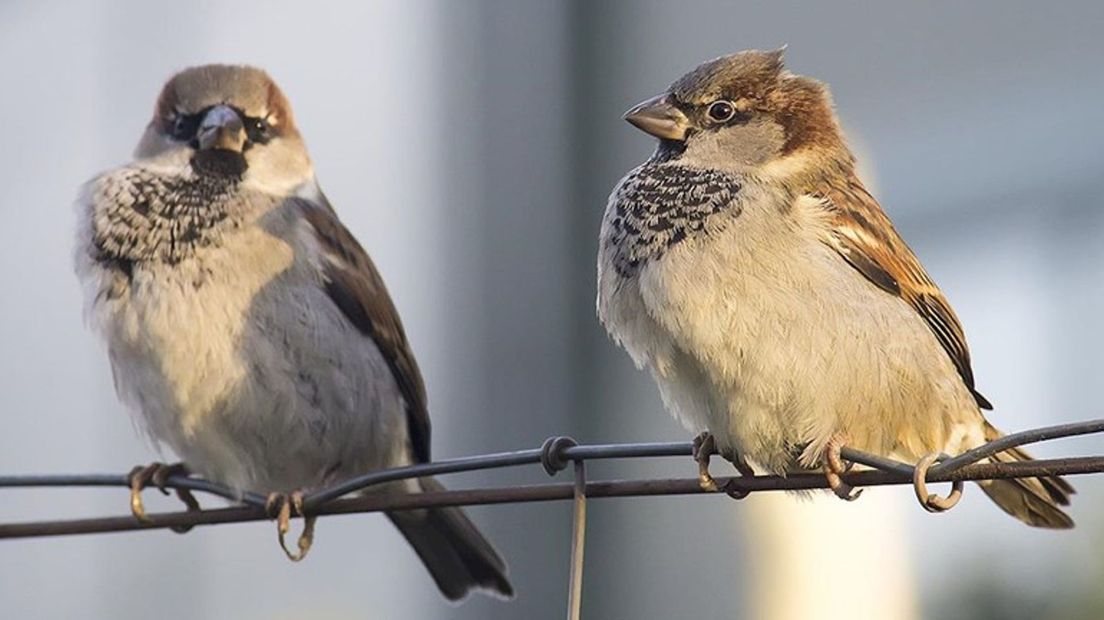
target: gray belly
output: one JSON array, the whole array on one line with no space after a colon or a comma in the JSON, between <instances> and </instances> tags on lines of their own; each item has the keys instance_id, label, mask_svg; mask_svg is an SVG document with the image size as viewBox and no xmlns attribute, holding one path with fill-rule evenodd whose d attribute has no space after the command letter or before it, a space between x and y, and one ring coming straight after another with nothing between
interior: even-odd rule
<instances>
[{"instance_id":1,"label":"gray belly","mask_svg":"<svg viewBox=\"0 0 1104 620\"><path fill-rule=\"evenodd\" d=\"M212 426L206 434L224 435L252 470L250 487L267 491L310 487L371 470L407 463L405 407L389 368L375 344L356 331L317 287L286 288L277 286L270 296L266 290L258 295L239 354L250 369L228 397L224 408L211 418ZM203 443L219 444L218 438Z\"/></svg>"}]
</instances>

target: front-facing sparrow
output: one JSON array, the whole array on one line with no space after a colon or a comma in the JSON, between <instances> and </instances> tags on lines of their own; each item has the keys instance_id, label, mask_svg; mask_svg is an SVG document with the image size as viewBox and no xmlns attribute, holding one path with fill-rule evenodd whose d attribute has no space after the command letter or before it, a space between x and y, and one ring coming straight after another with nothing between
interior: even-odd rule
<instances>
[{"instance_id":1,"label":"front-facing sparrow","mask_svg":"<svg viewBox=\"0 0 1104 620\"><path fill-rule=\"evenodd\" d=\"M430 458L430 429L424 384L395 308L374 265L322 195L286 97L264 71L244 66L211 65L187 69L166 82L131 163L103 173L88 184L81 198L77 269L86 291L86 311L106 341L117 390L154 439L170 446L190 471L240 490L283 497L282 526L286 527L287 507L302 492L378 469L427 462ZM447 598L459 599L475 588L506 596L513 594L502 559L459 508L436 508L387 514L414 548ZM164 467L136 471L132 504L138 517L143 515L138 492L147 479L165 476ZM395 484L390 491L413 493L443 488L433 478L426 478Z\"/></svg>"},{"instance_id":2,"label":"front-facing sparrow","mask_svg":"<svg viewBox=\"0 0 1104 620\"><path fill-rule=\"evenodd\" d=\"M781 52L747 51L707 62L676 81L667 91L627 112L626 120L660 140L653 157L623 178L611 195L601 228L598 267L598 316L639 367L648 367L669 410L690 429L709 432L705 439L742 466L745 458L777 474L826 465L832 487L844 494L838 452L840 444L913 463L933 453L957 454L1001 436L981 412L992 407L976 389L964 333L948 302L859 179L824 84L785 71ZM1074 490L1058 476L981 482L983 491L1006 512L1032 526L1067 529L1074 523L1060 508ZM995 454L990 460L1004 462L1030 459L1021 449Z\"/></svg>"}]
</instances>

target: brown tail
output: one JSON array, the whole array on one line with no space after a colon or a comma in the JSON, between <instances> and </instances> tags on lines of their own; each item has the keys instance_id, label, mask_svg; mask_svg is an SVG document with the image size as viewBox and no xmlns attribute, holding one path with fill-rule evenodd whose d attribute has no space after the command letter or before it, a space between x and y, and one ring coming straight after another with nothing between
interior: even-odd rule
<instances>
[{"instance_id":1,"label":"brown tail","mask_svg":"<svg viewBox=\"0 0 1104 620\"><path fill-rule=\"evenodd\" d=\"M1005 512L1031 526L1056 529L1068 529L1074 526L1073 520L1058 507L1069 505L1069 496L1075 492L1072 486L1059 476L1049 476L1047 477L997 480L980 482L981 489ZM1032 460L1032 457L1019 447L992 455L989 460L998 463L1003 463ZM986 441L991 441L1002 436L1001 432L986 422Z\"/></svg>"},{"instance_id":2,"label":"brown tail","mask_svg":"<svg viewBox=\"0 0 1104 620\"><path fill-rule=\"evenodd\" d=\"M513 588L506 576L506 565L493 547L458 507L390 512L386 515L400 531L418 554L444 596L453 601L463 599L472 589L481 589L508 598L513 597ZM424 478L420 480L423 491L441 491L445 488L433 478Z\"/></svg>"}]
</instances>

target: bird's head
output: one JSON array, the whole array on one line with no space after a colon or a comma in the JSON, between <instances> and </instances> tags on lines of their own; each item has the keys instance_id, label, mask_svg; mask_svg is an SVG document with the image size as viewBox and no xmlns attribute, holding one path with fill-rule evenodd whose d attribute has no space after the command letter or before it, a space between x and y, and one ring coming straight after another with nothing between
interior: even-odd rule
<instances>
[{"instance_id":1,"label":"bird's head","mask_svg":"<svg viewBox=\"0 0 1104 620\"><path fill-rule=\"evenodd\" d=\"M167 166L189 166L196 174L237 178L274 192L285 192L312 178L312 168L304 143L294 122L290 106L284 94L264 71L249 66L205 65L184 70L170 78L161 91L153 116L135 152L136 158Z\"/></svg>"},{"instance_id":2,"label":"bird's head","mask_svg":"<svg viewBox=\"0 0 1104 620\"><path fill-rule=\"evenodd\" d=\"M783 66L783 49L767 52L745 51L706 62L677 80L663 93L638 105L627 112L623 118L638 128L660 139L658 157L711 168L757 169L807 159L809 155L849 158L827 88L815 80L789 73Z\"/></svg>"}]
</instances>

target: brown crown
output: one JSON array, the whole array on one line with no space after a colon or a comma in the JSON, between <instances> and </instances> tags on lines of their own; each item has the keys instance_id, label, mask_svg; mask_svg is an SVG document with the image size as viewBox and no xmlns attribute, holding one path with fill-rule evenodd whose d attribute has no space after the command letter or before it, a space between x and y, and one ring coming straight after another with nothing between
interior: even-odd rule
<instances>
[{"instance_id":1,"label":"brown crown","mask_svg":"<svg viewBox=\"0 0 1104 620\"><path fill-rule=\"evenodd\" d=\"M154 122L164 126L178 113L190 114L197 113L211 106L221 104L231 105L249 116L268 117L274 122L274 130L285 135L296 132L290 104L284 94L265 71L251 66L214 64L188 68L178 73L168 80L157 100Z\"/></svg>"},{"instance_id":2,"label":"brown crown","mask_svg":"<svg viewBox=\"0 0 1104 620\"><path fill-rule=\"evenodd\" d=\"M845 148L827 87L814 79L794 75L785 70L782 49L765 52L750 50L723 57L704 63L672 84L670 91L679 102L694 106L702 106L718 99L740 102L759 112L772 115L785 131L784 154L805 148L837 149Z\"/></svg>"}]
</instances>

